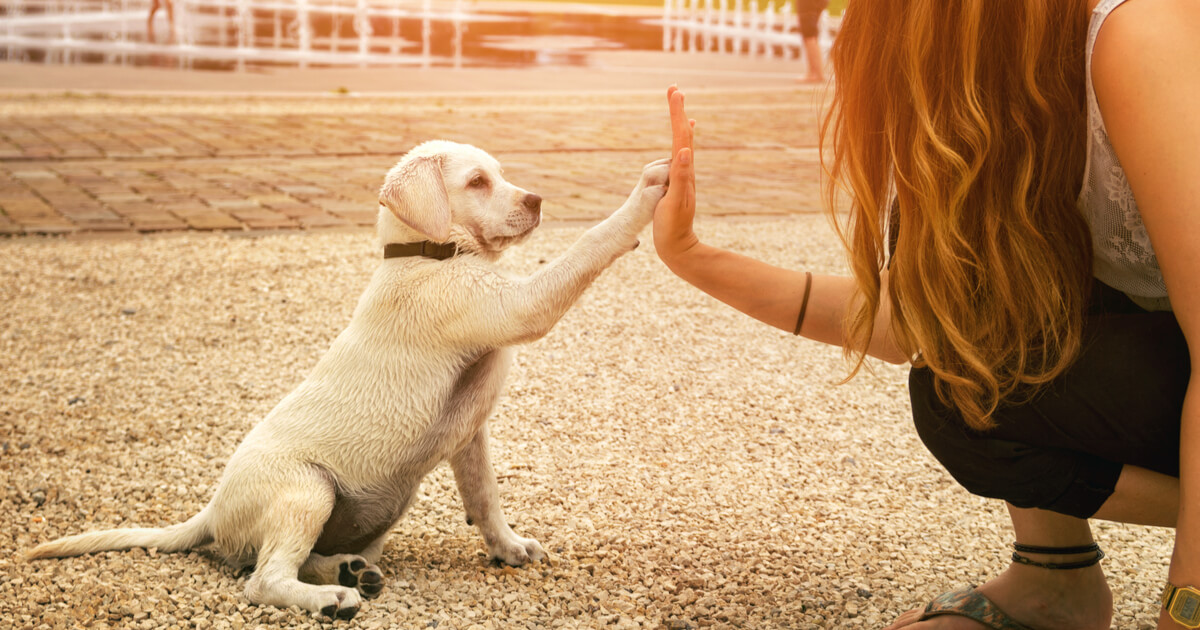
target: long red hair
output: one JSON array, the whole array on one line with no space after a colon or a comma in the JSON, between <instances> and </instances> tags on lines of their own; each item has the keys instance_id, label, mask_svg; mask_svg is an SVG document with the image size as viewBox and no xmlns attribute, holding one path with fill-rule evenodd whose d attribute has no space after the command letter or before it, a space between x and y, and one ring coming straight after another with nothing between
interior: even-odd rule
<instances>
[{"instance_id":1,"label":"long red hair","mask_svg":"<svg viewBox=\"0 0 1200 630\"><path fill-rule=\"evenodd\" d=\"M837 86L821 130L830 212L846 247L860 296L848 318L847 351L861 367L881 298L881 273L887 268L895 338L917 365L932 369L940 398L960 411L969 425L979 430L993 426L992 416L1000 404L1022 400L1062 373L1079 352L1092 269L1091 241L1085 220L1076 206L1086 158L1085 48L1088 12L1085 0L855 0L850 2L831 55ZM843 192L851 196L848 214L836 209ZM894 253L888 257L888 235L894 240Z\"/></svg>"}]
</instances>

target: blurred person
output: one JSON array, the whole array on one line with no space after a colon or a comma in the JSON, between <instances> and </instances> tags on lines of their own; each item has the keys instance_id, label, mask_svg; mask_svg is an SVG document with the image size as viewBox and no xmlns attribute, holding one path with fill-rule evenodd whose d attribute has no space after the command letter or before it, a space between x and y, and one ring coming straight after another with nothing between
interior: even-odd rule
<instances>
[{"instance_id":1,"label":"blurred person","mask_svg":"<svg viewBox=\"0 0 1200 630\"><path fill-rule=\"evenodd\" d=\"M148 42L153 43L156 41L154 30L154 20L156 12L162 7L165 8L168 24L168 34L167 43L174 43L175 39L175 23L173 9L173 0L151 0L147 22L147 36Z\"/></svg>"},{"instance_id":2,"label":"blurred person","mask_svg":"<svg viewBox=\"0 0 1200 630\"><path fill-rule=\"evenodd\" d=\"M896 364L910 363L909 390L917 434L954 479L974 494L1006 501L1014 532L1013 565L983 585L950 592L898 617L890 629L1108 629L1113 600L1088 518L1175 528L1175 542L1157 628L1200 627L1200 386L1193 383L1192 357L1200 358L1200 119L1200 3L1193 0L878 0L850 3L830 58L839 82L821 127L828 209L850 259L850 278L783 269L702 243L694 232L695 194L692 133L681 92L669 91L674 150L668 192L655 211L654 238L658 255L673 272L698 288L760 321L804 337L844 347L856 373L869 355ZM837 210L838 190L850 192L849 209Z\"/></svg>"},{"instance_id":3,"label":"blurred person","mask_svg":"<svg viewBox=\"0 0 1200 630\"><path fill-rule=\"evenodd\" d=\"M795 5L798 16L801 36L808 68L807 74L801 81L807 83L819 83L824 81L823 60L819 44L819 23L821 14L825 11L829 4L829 0L795 0Z\"/></svg>"}]
</instances>

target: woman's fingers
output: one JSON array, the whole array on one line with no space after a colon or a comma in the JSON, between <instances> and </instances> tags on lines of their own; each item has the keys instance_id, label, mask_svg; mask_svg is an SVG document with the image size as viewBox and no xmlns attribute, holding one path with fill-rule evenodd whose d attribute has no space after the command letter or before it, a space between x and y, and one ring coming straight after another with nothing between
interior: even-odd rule
<instances>
[{"instance_id":1,"label":"woman's fingers","mask_svg":"<svg viewBox=\"0 0 1200 630\"><path fill-rule=\"evenodd\" d=\"M686 115L684 104L684 94L673 85L668 91L669 105L672 130L672 155L678 155L679 151L685 148L692 149L692 142L694 121L690 120Z\"/></svg>"},{"instance_id":2,"label":"woman's fingers","mask_svg":"<svg viewBox=\"0 0 1200 630\"><path fill-rule=\"evenodd\" d=\"M684 148L677 155L677 160L679 164L679 170L674 180L677 184L676 189L679 193L679 199L678 206L681 219L685 218L689 230L694 219L695 209L695 191L694 170L692 162L692 148Z\"/></svg>"},{"instance_id":3,"label":"woman's fingers","mask_svg":"<svg viewBox=\"0 0 1200 630\"><path fill-rule=\"evenodd\" d=\"M691 149L685 148L675 154L671 162L667 191L659 206L667 208L671 214L676 215L688 212L690 209L686 203L691 197L690 191L694 190L693 173L691 165Z\"/></svg>"},{"instance_id":4,"label":"woman's fingers","mask_svg":"<svg viewBox=\"0 0 1200 630\"><path fill-rule=\"evenodd\" d=\"M693 186L694 174L692 163L692 150L689 148L684 148L676 153L675 159L672 162L672 170L670 182L678 185L682 191Z\"/></svg>"}]
</instances>

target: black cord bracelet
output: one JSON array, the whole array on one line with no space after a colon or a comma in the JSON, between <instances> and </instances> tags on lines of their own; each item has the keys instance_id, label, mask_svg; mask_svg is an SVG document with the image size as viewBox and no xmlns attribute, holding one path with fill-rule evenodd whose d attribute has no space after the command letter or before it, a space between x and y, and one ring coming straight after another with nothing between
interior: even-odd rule
<instances>
[{"instance_id":1,"label":"black cord bracelet","mask_svg":"<svg viewBox=\"0 0 1200 630\"><path fill-rule=\"evenodd\" d=\"M1013 549L1018 552L1027 553L1034 553L1052 555L1067 555L1100 551L1099 545L1095 543L1088 545L1069 547L1048 547L1029 545L1013 542Z\"/></svg>"},{"instance_id":2,"label":"black cord bracelet","mask_svg":"<svg viewBox=\"0 0 1200 630\"><path fill-rule=\"evenodd\" d=\"M1072 547L1043 547L1014 543L1012 557L1013 562L1029 566L1052 570L1068 570L1085 568L1096 565L1106 556L1097 544ZM1017 552L1053 555L1069 555L1094 552L1096 554L1091 558L1079 561L1062 563L1050 562L1040 562L1021 555Z\"/></svg>"},{"instance_id":3,"label":"black cord bracelet","mask_svg":"<svg viewBox=\"0 0 1200 630\"><path fill-rule=\"evenodd\" d=\"M806 278L805 286L799 314L796 323L794 331L794 335L799 335L803 323L807 308L811 290L812 278L811 272L806 272L805 278Z\"/></svg>"}]
</instances>

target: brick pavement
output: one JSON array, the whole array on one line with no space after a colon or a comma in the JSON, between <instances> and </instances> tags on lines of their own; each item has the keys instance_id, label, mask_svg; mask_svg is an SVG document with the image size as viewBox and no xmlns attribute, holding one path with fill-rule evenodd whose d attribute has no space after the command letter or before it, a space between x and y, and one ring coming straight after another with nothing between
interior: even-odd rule
<instances>
[{"instance_id":1,"label":"brick pavement","mask_svg":"<svg viewBox=\"0 0 1200 630\"><path fill-rule=\"evenodd\" d=\"M253 97L222 95L83 94L64 93L0 93L0 235L36 234L349 228L374 225L378 187L386 170L408 149L425 139L444 138L478 145L501 159L510 180L543 196L546 219L594 221L608 214L635 182L642 164L669 152L665 99L658 93L363 96L297 94ZM689 94L689 113L698 120L697 163L701 215L771 215L820 210L817 155L818 95L803 88L790 89L705 91Z\"/></svg>"}]
</instances>

